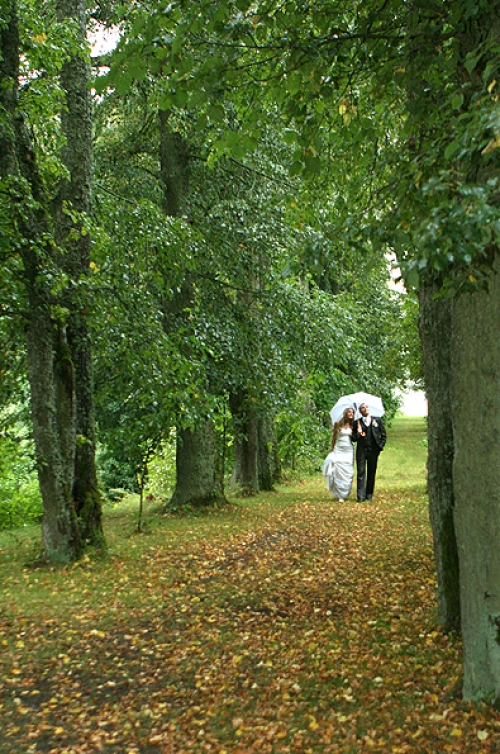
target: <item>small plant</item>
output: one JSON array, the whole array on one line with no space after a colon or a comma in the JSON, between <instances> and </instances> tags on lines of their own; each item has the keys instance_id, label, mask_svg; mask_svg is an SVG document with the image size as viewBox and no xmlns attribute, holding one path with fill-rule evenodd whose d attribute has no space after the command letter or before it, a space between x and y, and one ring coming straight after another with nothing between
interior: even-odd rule
<instances>
[{"instance_id":1,"label":"small plant","mask_svg":"<svg viewBox=\"0 0 500 754\"><path fill-rule=\"evenodd\" d=\"M10 529L22 526L40 520L42 515L42 505L35 466L32 442L25 428L16 425L0 435L0 529Z\"/></svg>"}]
</instances>

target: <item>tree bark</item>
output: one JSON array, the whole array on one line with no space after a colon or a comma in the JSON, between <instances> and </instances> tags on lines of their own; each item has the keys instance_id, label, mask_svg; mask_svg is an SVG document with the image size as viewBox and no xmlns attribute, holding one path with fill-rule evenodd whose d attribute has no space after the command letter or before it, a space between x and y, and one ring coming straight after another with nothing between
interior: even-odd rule
<instances>
[{"instance_id":1,"label":"tree bark","mask_svg":"<svg viewBox=\"0 0 500 754\"><path fill-rule=\"evenodd\" d=\"M261 490L259 472L259 421L255 411L250 404L246 391L241 390L230 395L230 407L233 418L234 448L234 464L230 481L232 486L239 488L243 494L250 495L256 494Z\"/></svg>"},{"instance_id":2,"label":"tree bark","mask_svg":"<svg viewBox=\"0 0 500 754\"><path fill-rule=\"evenodd\" d=\"M436 298L440 285L426 281L419 290L419 328L422 347L424 379L428 408L427 428L428 444L427 472L430 522L432 527L438 586L438 621L447 631L460 628L460 609L458 555L453 517L454 503L453 478L453 463L454 447L451 417L452 395L451 334L451 300L446 298Z\"/></svg>"},{"instance_id":3,"label":"tree bark","mask_svg":"<svg viewBox=\"0 0 500 754\"><path fill-rule=\"evenodd\" d=\"M188 189L189 181L189 163L187 146L180 133L171 131L168 124L169 115L167 111L159 110L160 145L160 173L163 190L163 209L168 216L175 217L180 215L183 199Z\"/></svg>"},{"instance_id":4,"label":"tree bark","mask_svg":"<svg viewBox=\"0 0 500 754\"><path fill-rule=\"evenodd\" d=\"M452 345L454 392L452 410L455 451L453 474L455 497L455 518L460 564L460 583L464 663L463 696L465 700L487 700L500 704L500 443L500 394L498 382L500 370L500 256L498 253L489 291L463 295L453 301L453 334Z\"/></svg>"},{"instance_id":5,"label":"tree bark","mask_svg":"<svg viewBox=\"0 0 500 754\"><path fill-rule=\"evenodd\" d=\"M42 522L42 559L57 564L75 560L81 552L81 542L72 495L75 441L73 373L71 357L65 336L64 329L52 322L43 292L37 290L36 280L27 280L30 305L29 323L27 333L28 374L30 385L32 415L38 475L44 510Z\"/></svg>"},{"instance_id":6,"label":"tree bark","mask_svg":"<svg viewBox=\"0 0 500 754\"><path fill-rule=\"evenodd\" d=\"M177 436L176 469L176 486L172 497L167 506L167 510L175 510L189 505L197 508L220 504L226 502L216 474L215 456L216 452L212 421L205 421L199 428L180 430Z\"/></svg>"},{"instance_id":7,"label":"tree bark","mask_svg":"<svg viewBox=\"0 0 500 754\"><path fill-rule=\"evenodd\" d=\"M453 477L455 500L454 516L460 565L460 590L464 669L463 696L465 700L488 701L500 706L500 448L497 434L500 429L500 392L498 386L500 367L500 250L490 245L484 248L484 258L491 260L492 266L488 289L456 297L452 304L453 429L455 447ZM456 78L467 83L464 89L466 106L470 109L477 105L473 98L484 89L484 76L489 64L497 65L496 46L500 29L500 4L494 3L481 6L477 14L464 13L457 37L460 43ZM471 184L486 186L489 180L498 180L498 161L484 160L478 150L473 150L467 164L461 166ZM482 56L470 70L467 64L467 56L481 49Z\"/></svg>"},{"instance_id":8,"label":"tree bark","mask_svg":"<svg viewBox=\"0 0 500 754\"><path fill-rule=\"evenodd\" d=\"M281 468L278 451L278 446L274 427L274 423L271 417L265 416L258 419L258 462L259 486L262 491L270 491L274 489L274 485L280 481L281 475Z\"/></svg>"},{"instance_id":9,"label":"tree bark","mask_svg":"<svg viewBox=\"0 0 500 754\"><path fill-rule=\"evenodd\" d=\"M91 343L85 319L86 306L74 285L89 274L90 248L90 236L83 226L91 211L92 159L92 125L89 83L89 66L83 54L74 53L62 66L60 77L65 96L65 107L61 113L61 126L66 142L62 152L62 158L70 177L61 181L56 204L57 240L62 249L61 265L71 280L65 301L71 313L68 329L68 338L75 374L76 416L76 440L74 482L72 492L84 540L95 546L104 546L101 500L98 485L95 457L95 426ZM86 0L57 0L57 13L59 22L70 19L77 23L79 40L84 44L86 37ZM79 214L75 222L68 213L68 208Z\"/></svg>"},{"instance_id":10,"label":"tree bark","mask_svg":"<svg viewBox=\"0 0 500 754\"><path fill-rule=\"evenodd\" d=\"M2 148L0 152L1 177L11 192L12 234L21 236L20 251L28 305L26 334L28 373L37 469L44 510L42 525L42 558L50 562L65 563L78 557L81 545L78 526L71 494L75 441L73 368L67 345L64 325L53 315L52 307L56 303L51 293L51 285L46 269L52 264L54 251L47 197L39 174L34 151L18 104L19 38L16 4L12 0L6 14L7 24L0 28L0 104L3 110Z\"/></svg>"}]
</instances>

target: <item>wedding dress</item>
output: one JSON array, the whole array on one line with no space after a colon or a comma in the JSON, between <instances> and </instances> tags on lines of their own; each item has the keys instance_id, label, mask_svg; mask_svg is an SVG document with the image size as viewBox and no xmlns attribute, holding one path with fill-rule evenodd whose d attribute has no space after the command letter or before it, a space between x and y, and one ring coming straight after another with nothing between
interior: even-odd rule
<instances>
[{"instance_id":1,"label":"wedding dress","mask_svg":"<svg viewBox=\"0 0 500 754\"><path fill-rule=\"evenodd\" d=\"M326 479L326 488L337 498L345 500L349 495L351 491L354 473L354 450L351 438L353 431L349 428L341 428L338 433L334 449L326 458L323 464L323 473Z\"/></svg>"}]
</instances>

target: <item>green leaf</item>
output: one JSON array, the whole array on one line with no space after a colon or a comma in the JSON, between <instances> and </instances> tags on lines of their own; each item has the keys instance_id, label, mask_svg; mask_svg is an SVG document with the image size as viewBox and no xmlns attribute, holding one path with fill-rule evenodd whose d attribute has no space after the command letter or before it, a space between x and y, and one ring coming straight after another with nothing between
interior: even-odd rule
<instances>
[{"instance_id":1,"label":"green leaf","mask_svg":"<svg viewBox=\"0 0 500 754\"><path fill-rule=\"evenodd\" d=\"M465 62L465 66L466 70L470 73L474 70L478 62L482 55L481 53L473 55L473 53L469 53L466 58Z\"/></svg>"},{"instance_id":2,"label":"green leaf","mask_svg":"<svg viewBox=\"0 0 500 754\"><path fill-rule=\"evenodd\" d=\"M178 90L172 94L172 102L176 107L181 108L185 108L188 98L188 94L185 89L180 89L182 90Z\"/></svg>"},{"instance_id":3,"label":"green leaf","mask_svg":"<svg viewBox=\"0 0 500 754\"><path fill-rule=\"evenodd\" d=\"M314 174L318 174L321 170L321 161L318 156L315 156L309 153L304 156L304 161L305 167L307 171Z\"/></svg>"},{"instance_id":4,"label":"green leaf","mask_svg":"<svg viewBox=\"0 0 500 754\"><path fill-rule=\"evenodd\" d=\"M286 144L293 144L297 141L299 136L297 132L294 130L290 129L286 129L283 136L283 139Z\"/></svg>"},{"instance_id":5,"label":"green leaf","mask_svg":"<svg viewBox=\"0 0 500 754\"><path fill-rule=\"evenodd\" d=\"M173 38L171 46L172 53L175 55L181 53L182 49L182 38L181 38L177 36Z\"/></svg>"},{"instance_id":6,"label":"green leaf","mask_svg":"<svg viewBox=\"0 0 500 754\"><path fill-rule=\"evenodd\" d=\"M207 108L207 113L210 119L214 122L221 122L224 120L225 114L224 108L220 105L212 104Z\"/></svg>"},{"instance_id":7,"label":"green leaf","mask_svg":"<svg viewBox=\"0 0 500 754\"><path fill-rule=\"evenodd\" d=\"M405 273L404 277L405 285L407 289L418 289L419 285L419 276L418 272L415 268L411 268Z\"/></svg>"},{"instance_id":8,"label":"green leaf","mask_svg":"<svg viewBox=\"0 0 500 754\"><path fill-rule=\"evenodd\" d=\"M449 159L455 155L458 150L459 150L460 146L459 142L456 140L454 140L447 146L444 152L445 159Z\"/></svg>"},{"instance_id":9,"label":"green leaf","mask_svg":"<svg viewBox=\"0 0 500 754\"><path fill-rule=\"evenodd\" d=\"M129 69L119 76L116 81L116 89L119 94L123 94L127 93L131 86L133 82L134 78L133 74L130 69Z\"/></svg>"}]
</instances>

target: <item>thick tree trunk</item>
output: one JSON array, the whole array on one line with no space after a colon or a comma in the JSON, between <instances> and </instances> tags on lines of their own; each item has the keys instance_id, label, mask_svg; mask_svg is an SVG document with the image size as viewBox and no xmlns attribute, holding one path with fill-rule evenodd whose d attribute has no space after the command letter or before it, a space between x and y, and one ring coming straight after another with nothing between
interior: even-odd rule
<instances>
[{"instance_id":1,"label":"thick tree trunk","mask_svg":"<svg viewBox=\"0 0 500 754\"><path fill-rule=\"evenodd\" d=\"M44 510L42 524L42 558L53 563L65 563L76 559L80 552L80 538L72 496L75 442L73 373L70 353L65 338L64 330L53 323L44 299L36 289L36 282L29 281L30 312L27 336L28 371L30 385L33 429L36 452L38 475Z\"/></svg>"},{"instance_id":2,"label":"thick tree trunk","mask_svg":"<svg viewBox=\"0 0 500 754\"><path fill-rule=\"evenodd\" d=\"M278 451L278 445L274 428L274 423L270 417L266 416L258 419L258 462L259 484L261 490L266 491L270 491L274 488L274 484L279 483L281 476L281 466Z\"/></svg>"},{"instance_id":3,"label":"thick tree trunk","mask_svg":"<svg viewBox=\"0 0 500 754\"><path fill-rule=\"evenodd\" d=\"M187 505L195 507L203 507L225 503L224 495L220 485L220 480L216 474L215 456L216 452L212 421L207 421L198 428L181 430L178 434L176 454L176 485L174 493L166 508L168 510L176 510Z\"/></svg>"},{"instance_id":4,"label":"thick tree trunk","mask_svg":"<svg viewBox=\"0 0 500 754\"><path fill-rule=\"evenodd\" d=\"M213 424L207 420L199 428L178 430L176 449L176 486L172 497L167 505L167 509L175 509L186 506L202 507L226 502L217 463ZM168 112L158 111L160 140L159 150L161 179L163 190L163 211L169 216L177 216L181 213L182 204L189 182L189 164L186 144L179 133L172 132L168 123ZM165 329L181 325L188 331L192 326L185 318L184 310L192 306L193 289L190 281L187 277L177 296L165 306ZM189 354L189 343L184 349L185 355Z\"/></svg>"},{"instance_id":5,"label":"thick tree trunk","mask_svg":"<svg viewBox=\"0 0 500 754\"><path fill-rule=\"evenodd\" d=\"M430 521L432 528L438 587L438 620L445 630L459 629L460 624L460 610L458 556L453 516L454 498L452 473L454 448L452 425L450 416L452 388L451 361L451 303L449 299L437 298L442 280L435 278L423 279L419 293L419 325L426 396L428 401L428 447L427 470ZM428 22L426 11L418 0L411 0L407 7L407 73L408 79L407 96L414 130L408 141L409 157L421 159L431 127L427 120L427 114L437 107L438 92L430 86L421 71L438 56L442 46L441 23L433 23L427 33L422 33Z\"/></svg>"},{"instance_id":6,"label":"thick tree trunk","mask_svg":"<svg viewBox=\"0 0 500 754\"><path fill-rule=\"evenodd\" d=\"M61 124L66 143L61 154L70 178L61 182L57 203L57 240L63 250L60 264L74 282L89 274L90 248L90 234L81 231L91 211L92 155L92 126L90 93L88 88L89 68L83 55L72 54L61 69L61 84L65 94L65 107L61 114ZM73 494L77 514L81 523L82 538L94 545L103 546L101 497L98 488L95 458L95 429L91 343L85 320L85 302L77 298L75 290L70 288L67 298L67 306L71 313L68 329L68 340L71 350L75 374L76 398L76 443ZM86 36L86 0L57 0L58 19L62 21L70 19L76 22L80 40L84 43ZM66 210L69 206L80 215L75 223Z\"/></svg>"},{"instance_id":7,"label":"thick tree trunk","mask_svg":"<svg viewBox=\"0 0 500 754\"><path fill-rule=\"evenodd\" d=\"M426 396L428 403L428 419L427 426L428 448L427 471L430 519L433 536L438 585L438 621L447 630L458 629L460 625L460 610L458 556L453 516L454 504L453 481L453 461L454 447L451 417L452 392L451 355L451 301L447 298L435 298L440 286L432 283L423 283L419 293L419 326L422 348Z\"/></svg>"},{"instance_id":8,"label":"thick tree trunk","mask_svg":"<svg viewBox=\"0 0 500 754\"><path fill-rule=\"evenodd\" d=\"M74 560L80 552L80 537L71 494L75 441L73 370L66 340L65 327L52 316L53 300L46 274L53 252L47 202L29 135L18 108L19 37L15 3L11 2L5 14L7 23L0 28L0 104L3 110L3 124L0 156L1 178L9 184L12 198L12 233L21 235L21 256L28 303L27 324L27 360L37 466L44 511L42 526L42 557L49 562L59 563Z\"/></svg>"},{"instance_id":9,"label":"thick tree trunk","mask_svg":"<svg viewBox=\"0 0 500 754\"><path fill-rule=\"evenodd\" d=\"M454 391L452 411L455 445L453 472L455 496L455 519L460 565L460 577L464 663L463 697L467 700L487 700L500 703L500 443L500 394L499 385L500 361L500 256L496 255L496 274L492 277L490 290L461 296L453 301L453 338L452 342Z\"/></svg>"},{"instance_id":10,"label":"thick tree trunk","mask_svg":"<svg viewBox=\"0 0 500 754\"><path fill-rule=\"evenodd\" d=\"M259 421L255 411L250 405L245 391L240 391L230 396L230 407L233 418L234 436L234 464L230 481L231 485L240 489L243 494L251 495L256 494L260 491L259 462Z\"/></svg>"},{"instance_id":11,"label":"thick tree trunk","mask_svg":"<svg viewBox=\"0 0 500 754\"><path fill-rule=\"evenodd\" d=\"M500 706L500 449L498 441L500 426L500 252L491 248L484 248L485 256L492 256L494 273L491 277L489 290L461 296L453 301L453 368L454 390L453 419L455 450L453 473L455 496L455 521L459 554L464 668L463 697L467 700L492 702ZM468 83L466 100L483 89L486 69L492 64L497 65L496 45L500 31L500 7L497 2L483 5L478 14L466 14L459 38L461 44L458 75ZM491 180L498 180L498 161L482 159L478 151L473 151L468 168L468 180L485 185ZM484 52L479 63L469 70L466 57L479 49ZM475 107L476 102L468 101L469 108Z\"/></svg>"}]
</instances>

